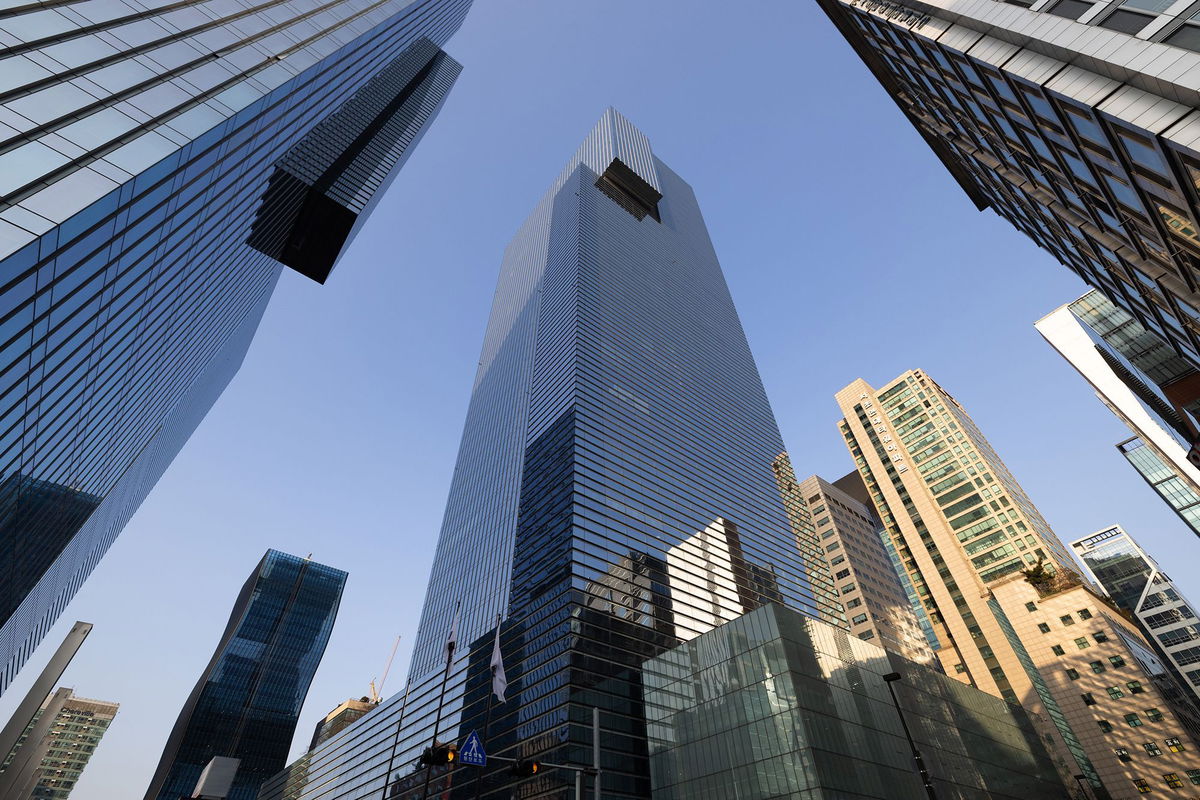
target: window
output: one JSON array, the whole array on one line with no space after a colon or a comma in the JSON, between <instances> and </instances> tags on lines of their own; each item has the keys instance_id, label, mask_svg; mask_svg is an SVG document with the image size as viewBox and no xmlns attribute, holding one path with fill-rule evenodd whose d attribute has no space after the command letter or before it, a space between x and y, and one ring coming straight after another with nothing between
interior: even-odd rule
<instances>
[{"instance_id":1,"label":"window","mask_svg":"<svg viewBox=\"0 0 1200 800\"><path fill-rule=\"evenodd\" d=\"M1106 720L1098 720L1097 722L1098 726L1102 732L1107 733L1112 731L1113 727L1111 723Z\"/></svg>"},{"instance_id":2,"label":"window","mask_svg":"<svg viewBox=\"0 0 1200 800\"><path fill-rule=\"evenodd\" d=\"M1114 751L1120 761L1125 762L1131 762L1132 760L1131 756L1126 748L1115 748Z\"/></svg>"},{"instance_id":3,"label":"window","mask_svg":"<svg viewBox=\"0 0 1200 800\"><path fill-rule=\"evenodd\" d=\"M839 571L835 574L835 580L839 580L849 576L850 574L850 568L846 568Z\"/></svg>"},{"instance_id":4,"label":"window","mask_svg":"<svg viewBox=\"0 0 1200 800\"><path fill-rule=\"evenodd\" d=\"M1085 705L1091 706L1098 704L1094 697L1092 693L1082 693L1081 697Z\"/></svg>"},{"instance_id":5,"label":"window","mask_svg":"<svg viewBox=\"0 0 1200 800\"><path fill-rule=\"evenodd\" d=\"M1139 727L1143 724L1137 713L1124 714L1124 718L1127 724L1131 727Z\"/></svg>"},{"instance_id":6,"label":"window","mask_svg":"<svg viewBox=\"0 0 1200 800\"><path fill-rule=\"evenodd\" d=\"M846 602L846 608L851 609L856 608L862 605L862 598L854 598Z\"/></svg>"},{"instance_id":7,"label":"window","mask_svg":"<svg viewBox=\"0 0 1200 800\"><path fill-rule=\"evenodd\" d=\"M1123 697L1124 693L1119 686L1113 686L1112 687L1108 687L1107 692L1111 699L1119 699Z\"/></svg>"},{"instance_id":8,"label":"window","mask_svg":"<svg viewBox=\"0 0 1200 800\"><path fill-rule=\"evenodd\" d=\"M1145 693L1145 690L1140 681L1135 680L1127 683L1126 685L1131 694Z\"/></svg>"},{"instance_id":9,"label":"window","mask_svg":"<svg viewBox=\"0 0 1200 800\"><path fill-rule=\"evenodd\" d=\"M1194 785L1200 785L1200 769L1189 769L1186 773L1190 781Z\"/></svg>"},{"instance_id":10,"label":"window","mask_svg":"<svg viewBox=\"0 0 1200 800\"><path fill-rule=\"evenodd\" d=\"M1078 671L1072 668L1069 668L1065 671L1068 678L1073 681L1079 679L1079 675Z\"/></svg>"},{"instance_id":11,"label":"window","mask_svg":"<svg viewBox=\"0 0 1200 800\"><path fill-rule=\"evenodd\" d=\"M1143 746L1148 755L1154 757L1161 756L1162 752L1155 741L1144 742Z\"/></svg>"},{"instance_id":12,"label":"window","mask_svg":"<svg viewBox=\"0 0 1200 800\"><path fill-rule=\"evenodd\" d=\"M1170 752L1182 752L1186 749L1179 738L1175 737L1164 739L1164 743Z\"/></svg>"},{"instance_id":13,"label":"window","mask_svg":"<svg viewBox=\"0 0 1200 800\"><path fill-rule=\"evenodd\" d=\"M866 622L868 618L867 614L863 613L855 616L851 620L852 625L856 625L861 624Z\"/></svg>"},{"instance_id":14,"label":"window","mask_svg":"<svg viewBox=\"0 0 1200 800\"><path fill-rule=\"evenodd\" d=\"M1098 643L1108 642L1108 638L1106 634L1102 631L1093 634L1093 639Z\"/></svg>"},{"instance_id":15,"label":"window","mask_svg":"<svg viewBox=\"0 0 1200 800\"><path fill-rule=\"evenodd\" d=\"M1051 629L1049 625L1045 623L1038 623L1038 629L1043 633L1049 633Z\"/></svg>"},{"instance_id":16,"label":"window","mask_svg":"<svg viewBox=\"0 0 1200 800\"><path fill-rule=\"evenodd\" d=\"M1060 620L1064 626L1074 625L1075 621L1073 617L1069 614L1063 616L1061 615Z\"/></svg>"},{"instance_id":17,"label":"window","mask_svg":"<svg viewBox=\"0 0 1200 800\"><path fill-rule=\"evenodd\" d=\"M1163 777L1168 787L1175 788L1183 787L1183 784L1177 773L1173 772L1163 774Z\"/></svg>"},{"instance_id":18,"label":"window","mask_svg":"<svg viewBox=\"0 0 1200 800\"><path fill-rule=\"evenodd\" d=\"M1104 665L1102 661L1097 660L1090 662L1090 667L1094 673L1102 673L1106 671L1106 667Z\"/></svg>"},{"instance_id":19,"label":"window","mask_svg":"<svg viewBox=\"0 0 1200 800\"><path fill-rule=\"evenodd\" d=\"M959 674L966 672L966 668L963 664L959 663L955 665L955 672Z\"/></svg>"},{"instance_id":20,"label":"window","mask_svg":"<svg viewBox=\"0 0 1200 800\"><path fill-rule=\"evenodd\" d=\"M1092 7L1092 3L1081 0L1062 0L1046 10L1051 14L1069 19L1076 20Z\"/></svg>"},{"instance_id":21,"label":"window","mask_svg":"<svg viewBox=\"0 0 1200 800\"><path fill-rule=\"evenodd\" d=\"M1077 611L1078 616L1083 620L1087 620L1092 618L1092 613L1087 609L1082 609Z\"/></svg>"},{"instance_id":22,"label":"window","mask_svg":"<svg viewBox=\"0 0 1200 800\"><path fill-rule=\"evenodd\" d=\"M1140 794L1145 794L1150 793L1151 790L1147 782L1143 779L1135 778L1133 782L1137 788Z\"/></svg>"},{"instance_id":23,"label":"window","mask_svg":"<svg viewBox=\"0 0 1200 800\"><path fill-rule=\"evenodd\" d=\"M1122 9L1117 9L1097 25L1099 27L1129 34L1134 36L1155 18L1151 15L1144 14Z\"/></svg>"},{"instance_id":24,"label":"window","mask_svg":"<svg viewBox=\"0 0 1200 800\"><path fill-rule=\"evenodd\" d=\"M1054 645L1051 649L1054 654L1061 656L1065 654L1064 648L1060 645Z\"/></svg>"},{"instance_id":25,"label":"window","mask_svg":"<svg viewBox=\"0 0 1200 800\"><path fill-rule=\"evenodd\" d=\"M1110 664L1115 668L1123 667L1125 664L1123 657L1119 655L1109 657Z\"/></svg>"},{"instance_id":26,"label":"window","mask_svg":"<svg viewBox=\"0 0 1200 800\"><path fill-rule=\"evenodd\" d=\"M1089 642L1086 637L1081 637L1074 640L1076 645L1078 649L1085 649L1091 646Z\"/></svg>"},{"instance_id":27,"label":"window","mask_svg":"<svg viewBox=\"0 0 1200 800\"><path fill-rule=\"evenodd\" d=\"M1037 607L1035 603L1031 601L1024 604L1028 611L1033 612L1037 611Z\"/></svg>"},{"instance_id":28,"label":"window","mask_svg":"<svg viewBox=\"0 0 1200 800\"><path fill-rule=\"evenodd\" d=\"M841 587L840 591L843 595L856 589L856 585L852 582Z\"/></svg>"},{"instance_id":29,"label":"window","mask_svg":"<svg viewBox=\"0 0 1200 800\"><path fill-rule=\"evenodd\" d=\"M869 630L863 632L858 635L860 639L865 640L869 640L874 638L874 632Z\"/></svg>"}]
</instances>

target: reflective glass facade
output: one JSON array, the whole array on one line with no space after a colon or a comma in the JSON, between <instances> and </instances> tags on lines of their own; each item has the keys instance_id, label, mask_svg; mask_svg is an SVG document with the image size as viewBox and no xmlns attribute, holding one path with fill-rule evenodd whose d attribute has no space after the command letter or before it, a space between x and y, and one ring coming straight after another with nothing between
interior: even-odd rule
<instances>
[{"instance_id":1,"label":"reflective glass facade","mask_svg":"<svg viewBox=\"0 0 1200 800\"><path fill-rule=\"evenodd\" d=\"M647 726L650 739L653 800L736 799L743 800L853 798L857 800L924 800L926 796L883 675L898 671L903 678L892 686L941 800L1058 798L1068 796L1042 741L1023 710L868 643L842 629L773 605L755 610L647 662L644 667Z\"/></svg>"},{"instance_id":2,"label":"reflective glass facade","mask_svg":"<svg viewBox=\"0 0 1200 800\"><path fill-rule=\"evenodd\" d=\"M1200 24L1191 5L1128 0L1121 9L1118 2L929 0L918 7L890 0L817 0L836 26L977 206L991 208L1103 294L1192 366L1200 365L1200 129L1200 93L1194 76L1200 72ZM1192 408L1200 397L1200 380L1171 382L1167 392L1178 409ZM1136 20L1139 30L1106 24L1112 18ZM1200 437L1196 416L1188 410L1192 442Z\"/></svg>"},{"instance_id":3,"label":"reflective glass facade","mask_svg":"<svg viewBox=\"0 0 1200 800\"><path fill-rule=\"evenodd\" d=\"M493 709L486 745L493 755L539 755L550 762L591 763L591 708L601 708L603 797L645 798L650 788L639 668L644 660L769 601L785 604L813 616L842 620L824 563L806 558L817 546L771 410L693 193L652 151L646 136L609 109L506 249L404 696L394 697L264 786L262 798L325 798L378 795L419 798L426 775L413 761L432 738L445 641L458 608L463 656L452 668L439 738L455 742L485 725L492 633L500 615L509 699ZM517 780L500 771L461 767L431 776L434 787L474 796L474 778L484 775L483 798L509 797ZM573 777L550 769L523 783L520 797L558 797Z\"/></svg>"},{"instance_id":4,"label":"reflective glass facade","mask_svg":"<svg viewBox=\"0 0 1200 800\"><path fill-rule=\"evenodd\" d=\"M1119 607L1133 615L1140 623L1148 638L1164 662L1196 697L1200 700L1200 622L1187 599L1182 596L1171 579L1128 533L1117 525L1073 542L1072 547L1091 575Z\"/></svg>"},{"instance_id":5,"label":"reflective glass facade","mask_svg":"<svg viewBox=\"0 0 1200 800\"><path fill-rule=\"evenodd\" d=\"M460 70L439 48L460 25L470 0L337 0L315 5L282 0L203 0L154 6L110 0L81 3L7 4L0 11L0 690L5 688L236 371L284 264L321 281L432 118Z\"/></svg>"},{"instance_id":6,"label":"reflective glass facade","mask_svg":"<svg viewBox=\"0 0 1200 800\"><path fill-rule=\"evenodd\" d=\"M174 800L191 795L204 768L215 755L241 759L229 800L255 800L262 781L284 767L304 699L332 631L347 573L311 561L271 550L266 554L241 591L218 647L187 701L173 729L146 795L146 800Z\"/></svg>"}]
</instances>

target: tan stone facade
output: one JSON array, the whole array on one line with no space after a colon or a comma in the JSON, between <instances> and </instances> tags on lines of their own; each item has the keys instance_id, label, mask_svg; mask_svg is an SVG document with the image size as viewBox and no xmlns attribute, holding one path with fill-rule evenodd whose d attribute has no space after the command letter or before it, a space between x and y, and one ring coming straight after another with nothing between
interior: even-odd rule
<instances>
[{"instance_id":1,"label":"tan stone facade","mask_svg":"<svg viewBox=\"0 0 1200 800\"><path fill-rule=\"evenodd\" d=\"M1025 580L1021 570L1042 569L1049 584L1061 589L1070 584L1078 567L960 404L921 371L910 371L877 390L860 379L846 387L836 396L844 417L839 426L888 533L932 621L941 647L938 654L948 675L1021 705L1046 724L1043 730L1059 753L1060 764L1071 776L1083 774L1093 793L1114 798L1139 797L1135 780L1145 780L1149 789L1161 797L1200 798L1200 785L1193 785L1184 766L1152 773L1149 767L1185 761L1196 748L1169 756L1161 741L1171 737L1186 743L1181 727L1169 716L1166 702L1137 662L1124 655L1123 682L1138 681L1142 690L1119 707L1135 701L1164 715L1154 730L1163 756L1151 756L1143 749L1143 759L1126 746L1133 761L1118 761L1115 751L1128 738L1123 717L1111 719L1113 732L1102 733L1098 706L1084 706L1079 692L1066 684L1065 669L1080 669L1051 647L1077 647L1074 640L1094 636L1087 622L1094 622L1109 631L1106 643L1089 638L1081 654L1102 653L1106 659L1124 645L1112 637L1113 613L1097 608L1100 600L1081 587L1063 593L1045 612L1057 611L1054 620L1086 608L1094 616L1073 626L1080 633L1061 642L1050 642L1037 624L1049 625L1036 601L1019 598L1039 591ZM1145 642L1132 626L1121 626L1128 640ZM1033 602L1038 611L1027 611L1025 602ZM1082 659L1090 673L1093 658ZM1200 758L1188 769L1200 768Z\"/></svg>"},{"instance_id":2,"label":"tan stone facade","mask_svg":"<svg viewBox=\"0 0 1200 800\"><path fill-rule=\"evenodd\" d=\"M799 484L800 490L806 501L828 565L852 634L919 663L928 665L938 660L923 633L901 582L880 538L882 526L872 509L815 474Z\"/></svg>"}]
</instances>

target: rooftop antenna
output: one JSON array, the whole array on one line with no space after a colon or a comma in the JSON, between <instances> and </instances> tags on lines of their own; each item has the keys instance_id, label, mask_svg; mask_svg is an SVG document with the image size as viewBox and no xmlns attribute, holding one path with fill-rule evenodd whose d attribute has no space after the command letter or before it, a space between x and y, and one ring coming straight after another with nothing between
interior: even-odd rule
<instances>
[{"instance_id":1,"label":"rooftop antenna","mask_svg":"<svg viewBox=\"0 0 1200 800\"><path fill-rule=\"evenodd\" d=\"M387 663L382 677L377 688L374 679L370 682L371 700L373 704L378 705L382 699L381 693L400 642L401 637L397 636Z\"/></svg>"}]
</instances>

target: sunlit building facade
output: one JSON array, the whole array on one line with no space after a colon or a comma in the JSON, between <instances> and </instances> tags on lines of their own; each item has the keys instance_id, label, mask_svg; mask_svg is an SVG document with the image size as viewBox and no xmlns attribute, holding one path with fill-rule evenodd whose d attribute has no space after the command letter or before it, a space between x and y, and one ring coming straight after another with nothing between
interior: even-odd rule
<instances>
[{"instance_id":1,"label":"sunlit building facade","mask_svg":"<svg viewBox=\"0 0 1200 800\"><path fill-rule=\"evenodd\" d=\"M1045 340L1085 378L1100 400L1136 435L1117 443L1117 449L1151 487L1195 534L1200 535L1200 469L1187 458L1193 435L1188 418L1179 414L1158 386L1196 373L1194 367L1097 290L1090 291L1075 301L1059 308L1034 324Z\"/></svg>"},{"instance_id":2,"label":"sunlit building facade","mask_svg":"<svg viewBox=\"0 0 1200 800\"><path fill-rule=\"evenodd\" d=\"M1058 766L1067 778L1080 774L1096 797L1136 797L1143 781L1150 792L1180 791L1166 796L1189 797L1188 770L1200 769L1200 753L1189 744L1187 709L1176 709L1157 684L1151 649L1138 628L1081 579L1073 559L962 406L927 374L913 369L877 390L859 378L836 395L844 417L839 425L860 474L928 614L939 642L938 656L949 676L1026 708L1051 746ZM1180 748L1159 761L1126 758L1140 737L1153 733L1157 740L1179 740ZM1156 727L1142 731L1149 717Z\"/></svg>"},{"instance_id":3,"label":"sunlit building facade","mask_svg":"<svg viewBox=\"0 0 1200 800\"><path fill-rule=\"evenodd\" d=\"M118 712L119 704L76 696L71 689L62 688L50 695L23 732L16 746L0 764L0 788L13 793L4 795L31 800L67 800Z\"/></svg>"},{"instance_id":4,"label":"sunlit building facade","mask_svg":"<svg viewBox=\"0 0 1200 800\"><path fill-rule=\"evenodd\" d=\"M906 572L898 572L889 555L884 539L890 542L874 509L835 484L856 480L865 495L860 476L855 472L833 484L815 475L801 482L800 488L807 504L851 632L855 635L920 664L939 663L933 654L936 641L925 607L919 604Z\"/></svg>"},{"instance_id":5,"label":"sunlit building facade","mask_svg":"<svg viewBox=\"0 0 1200 800\"><path fill-rule=\"evenodd\" d=\"M1193 367L1200 366L1200 233L1200 25L1196 7L1182 0L925 0L909 3L886 0L817 0L834 24L977 207L992 209L1103 294ZM1196 441L1200 376L1165 376L1160 389L1191 429L1191 442Z\"/></svg>"},{"instance_id":6,"label":"sunlit building facade","mask_svg":"<svg viewBox=\"0 0 1200 800\"><path fill-rule=\"evenodd\" d=\"M775 474L784 446L692 189L653 153L648 138L610 108L537 206L505 253L413 655L408 688L263 787L263 800L311 800L349 796L419 797L453 788L471 796L479 777L483 796L561 797L574 776L549 768L520 784L501 767L421 770L414 759L434 739L461 742L472 729L483 733L491 684L488 669L497 617L509 686L507 700L493 708L484 742L490 754L584 765L592 761L591 709L599 708L603 798L647 798L650 788L641 681L642 661L771 600L812 616L841 617L823 564L807 564L803 554L815 548L805 511L785 505ZM461 651L450 671L441 724L435 728L447 635L457 617Z\"/></svg>"},{"instance_id":7,"label":"sunlit building facade","mask_svg":"<svg viewBox=\"0 0 1200 800\"><path fill-rule=\"evenodd\" d=\"M1200 700L1200 623L1188 600L1180 592L1172 580L1121 526L1114 526L1072 542L1072 547L1096 583L1101 586L1117 606L1136 617L1153 644L1184 685Z\"/></svg>"},{"instance_id":8,"label":"sunlit building facade","mask_svg":"<svg viewBox=\"0 0 1200 800\"><path fill-rule=\"evenodd\" d=\"M310 683L323 655L336 618L347 573L306 559L269 549L243 586L217 647L179 714L145 795L145 800L174 800L191 795L205 769L215 756L239 761L228 800L256 800L261 783L284 767Z\"/></svg>"},{"instance_id":9,"label":"sunlit building facade","mask_svg":"<svg viewBox=\"0 0 1200 800\"><path fill-rule=\"evenodd\" d=\"M322 282L434 117L461 68L440 49L461 23L471 0L342 0L316 5L205 0L144 6L117 2L7 4L0 14L0 508L0 694L5 688L237 371L284 265Z\"/></svg>"}]
</instances>

